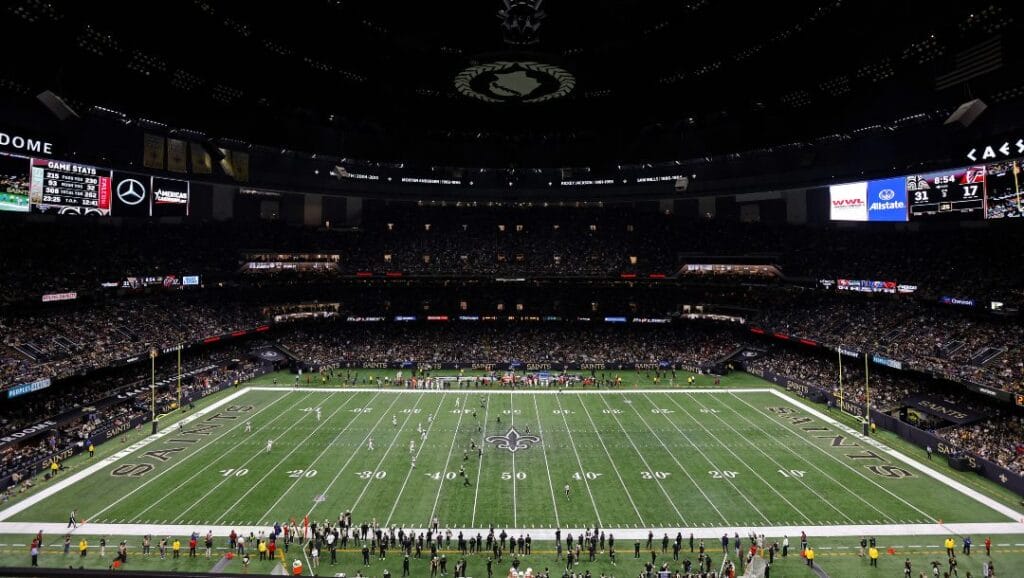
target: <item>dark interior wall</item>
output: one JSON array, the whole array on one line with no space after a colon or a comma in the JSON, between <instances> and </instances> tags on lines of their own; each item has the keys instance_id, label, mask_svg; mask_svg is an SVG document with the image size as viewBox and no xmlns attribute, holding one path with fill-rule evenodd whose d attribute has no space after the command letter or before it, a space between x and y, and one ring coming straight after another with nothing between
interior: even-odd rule
<instances>
[{"instance_id":1,"label":"dark interior wall","mask_svg":"<svg viewBox=\"0 0 1024 578\"><path fill-rule=\"evenodd\" d=\"M304 208L305 196L298 194L285 194L280 198L281 202L281 218L285 223L293 225L302 225L304 222Z\"/></svg>"},{"instance_id":2,"label":"dark interior wall","mask_svg":"<svg viewBox=\"0 0 1024 578\"><path fill-rule=\"evenodd\" d=\"M783 199L772 199L766 200L760 202L760 221L764 223L777 224L785 224L787 217L786 201Z\"/></svg>"},{"instance_id":3,"label":"dark interior wall","mask_svg":"<svg viewBox=\"0 0 1024 578\"><path fill-rule=\"evenodd\" d=\"M807 201L807 220L808 224L826 224L829 220L830 216L829 199L829 192L827 188L823 187L811 188L806 191Z\"/></svg>"},{"instance_id":4,"label":"dark interior wall","mask_svg":"<svg viewBox=\"0 0 1024 578\"><path fill-rule=\"evenodd\" d=\"M739 219L739 207L734 196L727 196L725 197L717 197L715 200L716 219L735 221Z\"/></svg>"},{"instance_id":5,"label":"dark interior wall","mask_svg":"<svg viewBox=\"0 0 1024 578\"><path fill-rule=\"evenodd\" d=\"M212 218L213 194L213 188L210 184L192 182L190 190L189 211L191 217L204 220Z\"/></svg>"},{"instance_id":6,"label":"dark interior wall","mask_svg":"<svg viewBox=\"0 0 1024 578\"><path fill-rule=\"evenodd\" d=\"M329 222L334 226L340 226L346 223L347 197L342 196L324 195L322 203L322 215L325 222Z\"/></svg>"},{"instance_id":7,"label":"dark interior wall","mask_svg":"<svg viewBox=\"0 0 1024 578\"><path fill-rule=\"evenodd\" d=\"M674 207L674 214L687 218L699 219L699 202L695 199L677 199L673 201Z\"/></svg>"}]
</instances>

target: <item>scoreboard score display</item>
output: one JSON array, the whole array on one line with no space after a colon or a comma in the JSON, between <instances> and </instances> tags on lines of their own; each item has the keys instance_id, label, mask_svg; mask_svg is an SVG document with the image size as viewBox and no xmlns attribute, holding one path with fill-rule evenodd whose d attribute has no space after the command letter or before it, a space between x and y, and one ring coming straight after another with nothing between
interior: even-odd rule
<instances>
[{"instance_id":1,"label":"scoreboard score display","mask_svg":"<svg viewBox=\"0 0 1024 578\"><path fill-rule=\"evenodd\" d=\"M31 159L30 200L34 211L44 213L54 213L64 215L109 215L111 207L111 170L70 162L42 159Z\"/></svg>"},{"instance_id":2,"label":"scoreboard score display","mask_svg":"<svg viewBox=\"0 0 1024 578\"><path fill-rule=\"evenodd\" d=\"M909 215L911 220L933 218L943 215L954 215L959 219L982 219L985 215L985 196L986 166L974 166L941 172L906 176L906 188L909 204Z\"/></svg>"}]
</instances>

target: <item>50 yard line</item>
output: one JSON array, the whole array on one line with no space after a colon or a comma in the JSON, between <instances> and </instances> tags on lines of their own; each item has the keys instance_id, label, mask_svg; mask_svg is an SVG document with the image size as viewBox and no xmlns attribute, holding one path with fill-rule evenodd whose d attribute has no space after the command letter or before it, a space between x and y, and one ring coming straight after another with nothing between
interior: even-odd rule
<instances>
[{"instance_id":1,"label":"50 yard line","mask_svg":"<svg viewBox=\"0 0 1024 578\"><path fill-rule=\"evenodd\" d=\"M513 496L513 501L512 505L513 511L513 527L518 527L517 518L516 472L515 459L515 449L512 452L512 474ZM514 395L510 392L510 412L511 428L514 429ZM514 381L512 386L514 390Z\"/></svg>"}]
</instances>

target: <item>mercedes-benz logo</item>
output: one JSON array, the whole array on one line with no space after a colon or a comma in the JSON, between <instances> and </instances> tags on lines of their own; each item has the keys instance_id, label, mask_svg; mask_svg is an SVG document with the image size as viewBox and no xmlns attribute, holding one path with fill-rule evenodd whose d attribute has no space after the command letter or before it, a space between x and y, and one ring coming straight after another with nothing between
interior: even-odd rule
<instances>
[{"instance_id":1,"label":"mercedes-benz logo","mask_svg":"<svg viewBox=\"0 0 1024 578\"><path fill-rule=\"evenodd\" d=\"M146 188L141 182L135 179L125 179L118 184L116 193L119 200L126 205L132 206L140 204L145 199L146 193Z\"/></svg>"}]
</instances>

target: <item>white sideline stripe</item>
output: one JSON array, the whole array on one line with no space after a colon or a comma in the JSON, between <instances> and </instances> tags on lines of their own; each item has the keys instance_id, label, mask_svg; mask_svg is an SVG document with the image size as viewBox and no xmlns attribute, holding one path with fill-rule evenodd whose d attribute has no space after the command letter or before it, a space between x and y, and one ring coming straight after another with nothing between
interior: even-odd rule
<instances>
[{"instance_id":1,"label":"white sideline stripe","mask_svg":"<svg viewBox=\"0 0 1024 578\"><path fill-rule=\"evenodd\" d=\"M1017 522L1018 527L1024 528L1024 524L1020 523L1024 518L1024 514L1006 506L927 466L877 441L858 432L793 398L776 390L769 390L776 396L800 408L819 419L845 432L912 467L932 478ZM951 523L944 526L953 526Z\"/></svg>"},{"instance_id":2,"label":"white sideline stripe","mask_svg":"<svg viewBox=\"0 0 1024 578\"><path fill-rule=\"evenodd\" d=\"M502 395L508 394L533 395L555 395L559 394L588 395L601 395L605 394L624 395L651 393L708 393L712 394L723 393L772 393L776 391L771 388L717 388L633 389L577 390L570 388L561 390L548 388L544 389L540 388L496 389L487 390L479 389L444 389L364 388L257 386L253 385L245 389L256 391L285 391L341 393L348 392L371 392L417 394L459 394Z\"/></svg>"},{"instance_id":3,"label":"white sideline stripe","mask_svg":"<svg viewBox=\"0 0 1024 578\"><path fill-rule=\"evenodd\" d=\"M177 434L177 428L165 428L154 435L150 435L143 439L103 459L91 466L73 474L54 484L49 486L4 510L0 511L0 522L6 520L58 492L136 452L168 435ZM246 394L250 388L244 388L176 422L185 425L193 422L204 416Z\"/></svg>"},{"instance_id":4,"label":"white sideline stripe","mask_svg":"<svg viewBox=\"0 0 1024 578\"><path fill-rule=\"evenodd\" d=\"M627 540L646 539L649 531L660 534L692 531L697 539L719 539L725 533L732 534L737 531L755 530L769 537L798 536L801 531L807 531L812 546L816 538L837 537L859 537L864 535L887 536L947 536L951 534L964 535L1012 535L1024 533L1024 523L952 523L948 524L841 525L765 526L755 526L748 528L740 526L713 527L633 528L602 528L607 532L613 533L617 538ZM195 531L212 531L218 539L223 539L233 530L242 533L267 531L271 525L210 526L121 524L106 524L91 523L79 526L78 532L86 535L131 536L157 535L162 536L186 536ZM47 534L56 535L66 533L65 523L16 522L0 522L0 534L33 535L40 530ZM554 540L555 529L524 529L504 529L511 535L530 533L535 540ZM464 532L484 534L489 528L460 528ZM584 528L562 528L563 537L568 531L575 534L584 532ZM405 528L419 533L426 532L427 528Z\"/></svg>"}]
</instances>

